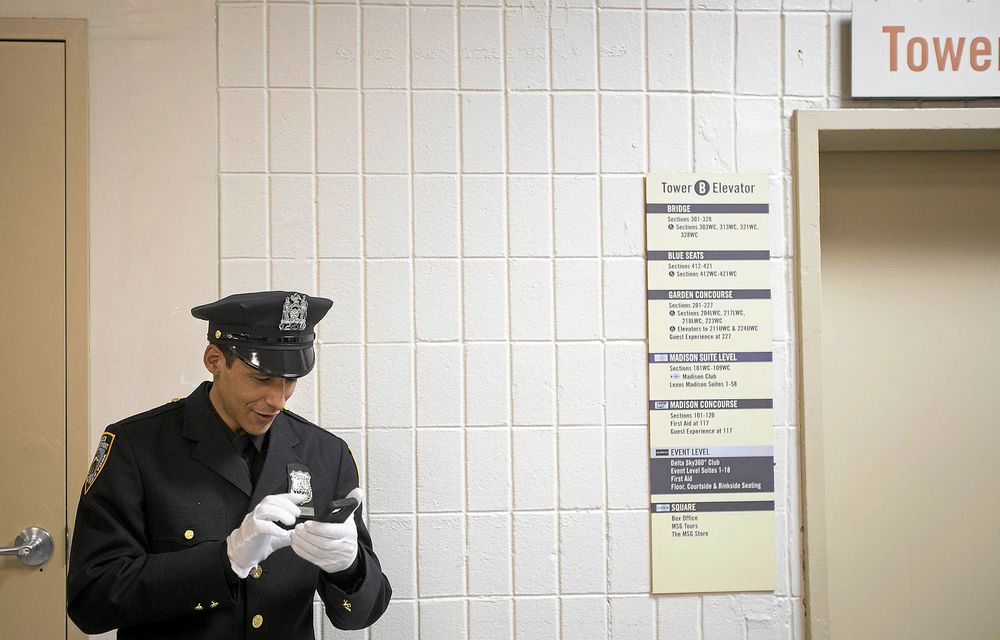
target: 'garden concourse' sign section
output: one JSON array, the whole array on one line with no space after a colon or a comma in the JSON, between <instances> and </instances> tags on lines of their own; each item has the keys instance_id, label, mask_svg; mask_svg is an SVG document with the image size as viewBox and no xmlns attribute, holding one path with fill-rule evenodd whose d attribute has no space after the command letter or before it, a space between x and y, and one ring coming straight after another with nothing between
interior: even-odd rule
<instances>
[{"instance_id":1,"label":"'garden concourse' sign section","mask_svg":"<svg viewBox=\"0 0 1000 640\"><path fill-rule=\"evenodd\" d=\"M652 591L658 593L765 591L774 589L774 465L768 181L764 175L679 174L646 176L647 282Z\"/></svg>"}]
</instances>

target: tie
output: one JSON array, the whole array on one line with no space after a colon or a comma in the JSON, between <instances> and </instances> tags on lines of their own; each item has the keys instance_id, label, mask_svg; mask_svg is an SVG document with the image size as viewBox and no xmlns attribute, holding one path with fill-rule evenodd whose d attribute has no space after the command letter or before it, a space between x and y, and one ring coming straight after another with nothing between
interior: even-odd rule
<instances>
[{"instance_id":1,"label":"tie","mask_svg":"<svg viewBox=\"0 0 1000 640\"><path fill-rule=\"evenodd\" d=\"M262 464L262 457L247 434L244 433L237 436L237 449L247 466L252 486L255 486L260 475Z\"/></svg>"}]
</instances>

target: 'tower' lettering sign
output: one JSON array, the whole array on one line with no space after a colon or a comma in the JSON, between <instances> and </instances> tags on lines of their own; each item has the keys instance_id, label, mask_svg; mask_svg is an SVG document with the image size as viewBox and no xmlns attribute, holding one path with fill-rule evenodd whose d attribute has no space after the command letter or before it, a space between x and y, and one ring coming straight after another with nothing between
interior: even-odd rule
<instances>
[{"instance_id":1,"label":"'tower' lettering sign","mask_svg":"<svg viewBox=\"0 0 1000 640\"><path fill-rule=\"evenodd\" d=\"M854 0L852 30L852 96L857 97L1000 97L1000 1L969 2L965 0L950 0L931 3L912 0Z\"/></svg>"}]
</instances>

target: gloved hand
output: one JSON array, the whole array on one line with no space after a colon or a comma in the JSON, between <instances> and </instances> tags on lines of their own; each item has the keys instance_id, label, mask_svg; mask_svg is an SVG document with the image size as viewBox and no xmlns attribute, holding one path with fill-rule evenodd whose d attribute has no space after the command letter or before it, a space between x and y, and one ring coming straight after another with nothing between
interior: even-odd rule
<instances>
[{"instance_id":1,"label":"gloved hand","mask_svg":"<svg viewBox=\"0 0 1000 640\"><path fill-rule=\"evenodd\" d=\"M311 520L298 524L291 535L291 545L294 552L304 559L314 564L325 572L334 573L348 569L354 563L358 553L358 532L352 512L343 523L328 523ZM363 501L364 495L360 488L356 488L347 495L358 500L358 509Z\"/></svg>"},{"instance_id":2,"label":"gloved hand","mask_svg":"<svg viewBox=\"0 0 1000 640\"><path fill-rule=\"evenodd\" d=\"M255 566L276 550L289 545L291 532L278 526L275 522L280 522L286 525L293 525L301 512L298 506L306 497L302 495L288 493L265 496L251 512L246 515L241 525L227 537L227 553L231 567L238 577L245 578Z\"/></svg>"}]
</instances>

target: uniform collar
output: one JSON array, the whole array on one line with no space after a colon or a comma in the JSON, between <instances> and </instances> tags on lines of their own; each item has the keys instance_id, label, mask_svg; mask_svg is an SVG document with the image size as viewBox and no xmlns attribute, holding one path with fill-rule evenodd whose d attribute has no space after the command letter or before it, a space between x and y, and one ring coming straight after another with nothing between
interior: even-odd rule
<instances>
[{"instance_id":1,"label":"uniform collar","mask_svg":"<svg viewBox=\"0 0 1000 640\"><path fill-rule=\"evenodd\" d=\"M186 400L182 436L197 443L191 456L224 478L249 497L252 492L252 486L243 460L233 445L232 438L233 433L216 413L209 398L211 383L207 381L198 386Z\"/></svg>"},{"instance_id":2,"label":"uniform collar","mask_svg":"<svg viewBox=\"0 0 1000 640\"><path fill-rule=\"evenodd\" d=\"M216 413L209 398L211 382L206 380L186 399L182 436L196 443L192 456L223 477L251 498L251 507L267 494L288 492L287 464L292 463L301 463L295 451L299 441L284 412L279 413L266 434L269 440L264 466L255 488L251 486L244 461L232 444L233 433Z\"/></svg>"}]
</instances>

